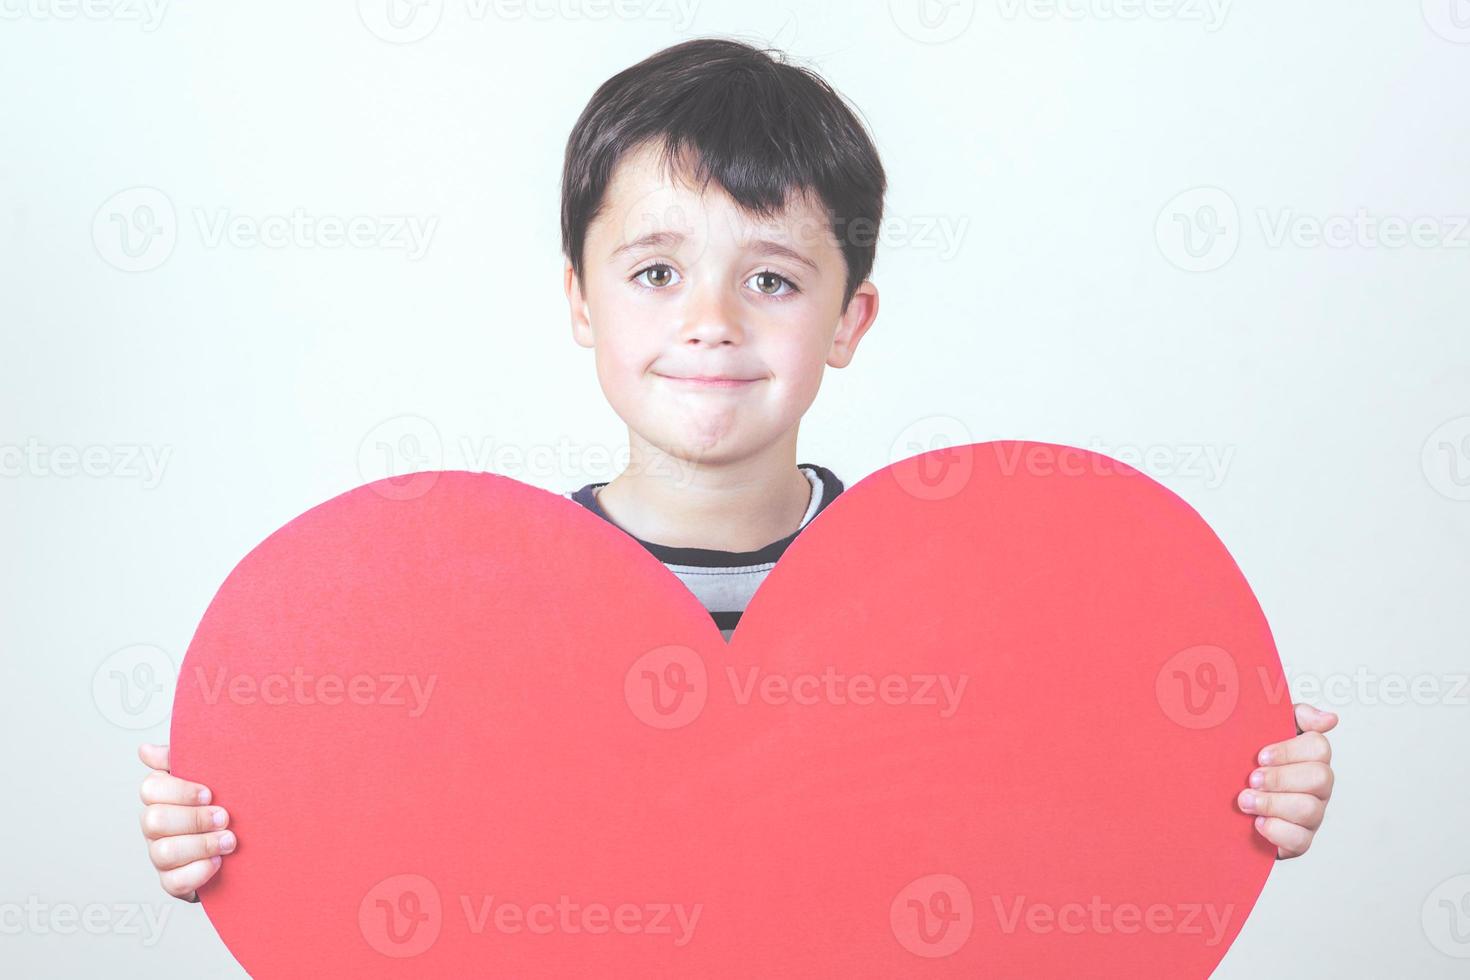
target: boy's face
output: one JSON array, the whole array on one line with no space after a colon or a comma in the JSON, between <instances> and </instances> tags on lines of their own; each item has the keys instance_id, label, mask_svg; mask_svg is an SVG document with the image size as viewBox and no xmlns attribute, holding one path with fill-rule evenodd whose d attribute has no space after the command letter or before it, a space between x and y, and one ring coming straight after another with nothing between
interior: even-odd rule
<instances>
[{"instance_id":1,"label":"boy's face","mask_svg":"<svg viewBox=\"0 0 1470 980\"><path fill-rule=\"evenodd\" d=\"M599 383L615 411L637 435L665 453L690 462L716 464L751 458L766 451L794 453L797 425L817 394L825 366L845 367L877 312L877 288L864 281L844 311L841 307L848 269L821 204L794 198L779 217L765 221L746 216L718 184L711 181L702 197L688 178L669 182L652 147L624 156L610 182L600 214L588 229L583 254L584 281L579 284L567 261L565 277L576 342L594 349Z\"/></svg>"}]
</instances>

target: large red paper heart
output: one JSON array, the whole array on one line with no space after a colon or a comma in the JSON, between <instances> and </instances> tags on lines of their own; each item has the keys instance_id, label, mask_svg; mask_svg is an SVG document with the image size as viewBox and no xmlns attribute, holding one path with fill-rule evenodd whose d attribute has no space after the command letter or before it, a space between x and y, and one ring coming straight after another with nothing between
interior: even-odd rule
<instances>
[{"instance_id":1,"label":"large red paper heart","mask_svg":"<svg viewBox=\"0 0 1470 980\"><path fill-rule=\"evenodd\" d=\"M184 660L174 707L172 756L176 775L206 783L231 814L240 845L200 897L231 952L253 976L623 977L1208 976L1242 926L1273 865L1274 850L1234 806L1260 746L1295 733L1267 621L1237 566L1207 524L1174 493L1114 459L1071 447L1011 441L937 449L886 467L851 486L801 532L757 592L728 646L693 595L633 539L564 497L498 475L442 472L360 486L292 520L241 560L207 610Z\"/></svg>"}]
</instances>

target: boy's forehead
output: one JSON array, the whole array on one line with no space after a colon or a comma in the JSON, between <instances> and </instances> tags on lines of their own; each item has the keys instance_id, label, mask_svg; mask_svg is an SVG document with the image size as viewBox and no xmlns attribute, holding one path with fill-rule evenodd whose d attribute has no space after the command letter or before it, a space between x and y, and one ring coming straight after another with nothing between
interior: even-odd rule
<instances>
[{"instance_id":1,"label":"boy's forehead","mask_svg":"<svg viewBox=\"0 0 1470 980\"><path fill-rule=\"evenodd\" d=\"M813 249L830 244L832 230L817 196L805 190L789 194L783 210L765 217L744 210L716 180L711 179L702 191L687 153L671 176L660 147L647 146L623 155L610 179L602 208L594 222L600 229L588 229L616 248L650 234L670 232L698 238L725 227L741 238L772 236Z\"/></svg>"}]
</instances>

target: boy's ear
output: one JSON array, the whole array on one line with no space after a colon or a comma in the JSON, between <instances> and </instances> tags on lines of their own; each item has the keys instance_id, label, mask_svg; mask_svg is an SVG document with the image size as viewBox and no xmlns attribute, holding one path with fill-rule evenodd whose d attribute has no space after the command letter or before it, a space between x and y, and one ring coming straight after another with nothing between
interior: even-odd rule
<instances>
[{"instance_id":1,"label":"boy's ear","mask_svg":"<svg viewBox=\"0 0 1470 980\"><path fill-rule=\"evenodd\" d=\"M826 363L832 367L843 368L852 360L859 342L871 326L877 316L879 305L878 289L869 280L864 280L857 288L841 316Z\"/></svg>"},{"instance_id":2,"label":"boy's ear","mask_svg":"<svg viewBox=\"0 0 1470 980\"><path fill-rule=\"evenodd\" d=\"M579 278L576 274L570 261L565 259L564 272L564 286L570 309L572 331L575 340L581 347L593 348L594 342L589 313Z\"/></svg>"}]
</instances>

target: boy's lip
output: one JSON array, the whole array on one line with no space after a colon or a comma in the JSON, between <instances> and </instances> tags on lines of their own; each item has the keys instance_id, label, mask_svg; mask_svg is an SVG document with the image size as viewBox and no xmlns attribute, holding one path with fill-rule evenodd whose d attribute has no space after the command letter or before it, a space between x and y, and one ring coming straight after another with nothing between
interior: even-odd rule
<instances>
[{"instance_id":1,"label":"boy's lip","mask_svg":"<svg viewBox=\"0 0 1470 980\"><path fill-rule=\"evenodd\" d=\"M754 383L760 378L740 378L732 376L714 375L702 375L680 376L663 374L655 372L659 376L669 380L702 386L721 387L737 387Z\"/></svg>"}]
</instances>

